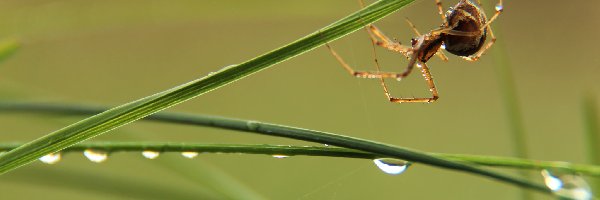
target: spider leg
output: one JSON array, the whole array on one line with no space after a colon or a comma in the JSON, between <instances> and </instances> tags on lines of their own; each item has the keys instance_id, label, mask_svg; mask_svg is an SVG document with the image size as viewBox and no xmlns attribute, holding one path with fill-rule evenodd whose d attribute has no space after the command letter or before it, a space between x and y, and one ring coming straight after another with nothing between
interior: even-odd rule
<instances>
[{"instance_id":1,"label":"spider leg","mask_svg":"<svg viewBox=\"0 0 600 200\"><path fill-rule=\"evenodd\" d=\"M486 46L473 55L466 57L460 57L463 59L467 61L477 61L491 46L495 43L496 39L495 35L493 33L492 28L488 26L487 29L488 33L489 31L490 37L491 37L490 42L487 43Z\"/></svg>"},{"instance_id":2,"label":"spider leg","mask_svg":"<svg viewBox=\"0 0 600 200\"><path fill-rule=\"evenodd\" d=\"M441 0L435 0L437 8L438 8L438 11L442 19L444 27L445 26L447 26L447 19L445 13L444 13L442 4Z\"/></svg>"},{"instance_id":3,"label":"spider leg","mask_svg":"<svg viewBox=\"0 0 600 200\"><path fill-rule=\"evenodd\" d=\"M497 18L503 11L503 2L504 1L500 0L499 1L495 7L496 11L495 13L488 21L484 26L484 28L487 27L489 27L490 24L497 19ZM483 29L483 28L481 29L482 31Z\"/></svg>"},{"instance_id":4,"label":"spider leg","mask_svg":"<svg viewBox=\"0 0 600 200\"><path fill-rule=\"evenodd\" d=\"M355 71L350 65L346 63L342 57L338 55L336 51L328 44L326 44L326 46L330 52L342 66L345 70L353 76L355 77L362 78L393 78L400 79L405 77L409 74L405 72L401 73L391 72L380 72L378 67L378 71L374 72L364 71Z\"/></svg>"},{"instance_id":5,"label":"spider leg","mask_svg":"<svg viewBox=\"0 0 600 200\"><path fill-rule=\"evenodd\" d=\"M367 31L372 40L375 44L379 46L387 49L391 51L402 53L404 56L408 58L412 52L412 47L405 46L399 43L392 40L380 31L380 29L373 25L369 25Z\"/></svg>"},{"instance_id":6,"label":"spider leg","mask_svg":"<svg viewBox=\"0 0 600 200\"><path fill-rule=\"evenodd\" d=\"M391 102L396 103L413 102L417 102L428 103L436 101L439 97L438 92L432 77L430 73L429 69L425 63L420 62L416 64L420 67L421 67L421 71L428 85L430 91L432 95L432 97L428 98L401 98L393 97L390 93L383 78L380 79L380 82L383 88L384 92L384 93L389 100ZM378 63L377 66L379 66Z\"/></svg>"},{"instance_id":7,"label":"spider leg","mask_svg":"<svg viewBox=\"0 0 600 200\"><path fill-rule=\"evenodd\" d=\"M409 25L412 29L414 33L418 36L421 36L420 32L419 32L414 24L407 18L406 19L406 20ZM440 59L447 62L448 61L448 57L442 52L444 51L438 51L437 50L436 55L438 55Z\"/></svg>"},{"instance_id":8,"label":"spider leg","mask_svg":"<svg viewBox=\"0 0 600 200\"><path fill-rule=\"evenodd\" d=\"M490 42L487 43L486 46L473 55L468 57L461 57L465 60L470 61L476 61L494 44L496 40L496 38L490 25L502 12L503 11L503 7L502 0L499 0L499 2L496 7L496 11L494 15L492 17L482 28L482 30L485 29L489 32L490 36L491 37Z\"/></svg>"}]
</instances>

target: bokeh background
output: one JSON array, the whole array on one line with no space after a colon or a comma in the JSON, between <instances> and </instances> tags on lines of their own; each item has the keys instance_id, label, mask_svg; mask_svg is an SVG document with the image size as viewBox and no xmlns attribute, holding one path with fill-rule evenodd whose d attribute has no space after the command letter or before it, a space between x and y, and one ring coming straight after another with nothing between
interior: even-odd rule
<instances>
[{"instance_id":1,"label":"bokeh background","mask_svg":"<svg viewBox=\"0 0 600 200\"><path fill-rule=\"evenodd\" d=\"M441 96L438 102L431 104L388 104L377 80L356 79L348 75L324 48L320 48L170 109L175 111L218 115L276 123L343 134L433 152L514 156L514 147L506 104L509 99L503 93L502 68L511 70L530 158L586 163L582 102L585 96L598 96L600 89L598 78L600 72L599 39L600 1L505 1L505 12L493 25L498 36L498 44L478 62L466 62L453 55L447 64L434 57L429 63ZM68 0L1 0L0 5L0 38L19 38L23 45L14 56L0 64L0 96L5 100L59 102L115 106L149 95L202 76L228 65L239 63L300 38L358 9L357 1L204 0L114 0L92 1ZM80 154L67 154L59 164L49 165L37 162L4 175L0 180L0 199L11 199L294 199L513 199L519 196L519 188L476 176L417 164L401 175L391 176L383 173L367 160L315 157L296 157L280 159L257 155L216 155L204 154L191 161L176 154L164 154L156 160L149 160L136 153L117 153L101 164L91 163ZM93 139L93 141L179 141L205 143L281 144L308 144L303 142L222 130L141 122L137 122ZM0 115L0 140L7 142L33 140L82 118L10 113ZM419 0L376 24L389 35L407 44L414 35L403 19L409 17L422 32L430 31L441 23L433 0ZM372 48L366 32L359 31L331 44L347 61L359 69L374 69ZM428 96L426 86L419 73L400 82L388 81L395 96ZM407 62L400 56L378 48L377 56L386 71L402 71ZM491 16L495 2L484 0L486 13ZM541 182L539 173L531 173L534 180ZM458 1L444 1L445 9ZM535 194L535 199L548 199L552 197Z\"/></svg>"}]
</instances>

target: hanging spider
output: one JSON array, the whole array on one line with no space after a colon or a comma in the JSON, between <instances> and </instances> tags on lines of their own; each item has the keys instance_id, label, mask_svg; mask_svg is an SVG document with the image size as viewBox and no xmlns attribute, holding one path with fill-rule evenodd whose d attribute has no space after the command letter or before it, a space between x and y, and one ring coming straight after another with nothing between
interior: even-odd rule
<instances>
[{"instance_id":1,"label":"hanging spider","mask_svg":"<svg viewBox=\"0 0 600 200\"><path fill-rule=\"evenodd\" d=\"M494 43L496 39L491 29L490 24L500 15L503 10L502 0L495 6L496 12L488 21L485 14L481 7L481 2L477 0L477 5L469 0L461 0L453 7L451 7L445 14L443 11L441 0L435 0L435 1L443 22L440 28L435 29L424 35L421 35L414 25L407 19L408 23L417 36L411 40L412 44L410 47L394 41L389 38L373 25L368 25L367 30L372 40L373 44L404 55L409 61L407 69L403 73L389 72L381 72L377 59L375 60L377 71L373 72L363 71L354 71L327 43L326 45L330 52L351 75L361 78L379 78L386 96L390 102L398 103L409 102L434 102L439 98L437 90L426 62L433 56L437 54L442 60L447 61L448 58L439 50L443 47L443 49L468 61L477 61ZM399 80L409 75L416 64L420 69L427 83L432 96L428 98L396 98L391 96L384 81L384 78L394 78ZM484 45L488 32L492 40Z\"/></svg>"}]
</instances>

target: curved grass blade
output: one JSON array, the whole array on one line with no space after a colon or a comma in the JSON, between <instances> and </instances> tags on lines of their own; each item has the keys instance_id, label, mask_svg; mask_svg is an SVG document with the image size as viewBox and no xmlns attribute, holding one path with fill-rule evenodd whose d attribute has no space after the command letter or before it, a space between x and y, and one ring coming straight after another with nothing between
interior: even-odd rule
<instances>
[{"instance_id":1,"label":"curved grass blade","mask_svg":"<svg viewBox=\"0 0 600 200\"><path fill-rule=\"evenodd\" d=\"M29 163L46 154L58 151L72 145L83 141L165 109L193 98L276 64L301 54L362 28L366 25L386 16L414 1L415 0L380 0L320 30L290 44L240 64L223 68L219 72L181 85L165 91L123 105L86 119L44 136L0 156L0 175Z\"/></svg>"},{"instance_id":2,"label":"curved grass blade","mask_svg":"<svg viewBox=\"0 0 600 200\"><path fill-rule=\"evenodd\" d=\"M415 150L381 143L358 138L354 138L330 133L267 123L205 115L173 113L159 113L148 117L144 120L153 120L180 124L206 126L274 136L290 138L333 145L365 151L386 157L392 157L431 165L439 167L453 169L481 175L505 182L532 189L544 192L550 192L547 188L530 182L474 167L454 161L446 160L438 156ZM86 115L100 112L104 109L98 107L94 108L90 107L53 104L8 103L0 103L0 110L9 111L32 111L53 113L74 114Z\"/></svg>"},{"instance_id":3,"label":"curved grass blade","mask_svg":"<svg viewBox=\"0 0 600 200\"><path fill-rule=\"evenodd\" d=\"M364 159L373 159L385 157L385 156L368 152L339 147L298 146L286 145L252 144L206 144L174 142L116 142L106 141L104 142L92 142L80 143L69 147L61 151L62 154L75 153L80 153L88 149L92 149L110 154L120 152L140 152L146 150L155 151L164 153L166 152L179 153L184 152L246 154L271 155L304 156L334 157ZM535 170L548 169L556 169L564 172L577 173L585 175L600 177L600 166L583 164L577 164L559 161L545 161L493 156L438 153L426 153L428 154L462 162L492 167L503 167L517 169ZM0 151L8 151L22 145L22 143L0 143Z\"/></svg>"}]
</instances>

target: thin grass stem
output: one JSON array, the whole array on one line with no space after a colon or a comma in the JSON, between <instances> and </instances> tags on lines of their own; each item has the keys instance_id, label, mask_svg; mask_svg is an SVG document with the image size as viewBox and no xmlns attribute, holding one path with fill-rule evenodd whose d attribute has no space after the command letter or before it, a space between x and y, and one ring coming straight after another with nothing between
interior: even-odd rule
<instances>
[{"instance_id":1,"label":"thin grass stem","mask_svg":"<svg viewBox=\"0 0 600 200\"><path fill-rule=\"evenodd\" d=\"M201 95L284 61L299 55L360 29L366 25L384 17L396 11L415 0L380 0L346 17L307 36L280 48L237 65L229 66L202 78L191 81L164 91L117 107L83 120L39 138L0 156L0 175L34 161L44 155L61 150L72 145L86 140L122 126Z\"/></svg>"},{"instance_id":2,"label":"thin grass stem","mask_svg":"<svg viewBox=\"0 0 600 200\"><path fill-rule=\"evenodd\" d=\"M584 100L582 104L585 135L586 147L587 158L590 163L596 165L600 165L600 131L598 125L599 121L598 114L598 109L596 104L596 100L593 95L589 95L584 98ZM592 186L596 192L600 192L600 180L597 176L592 182Z\"/></svg>"},{"instance_id":3,"label":"thin grass stem","mask_svg":"<svg viewBox=\"0 0 600 200\"><path fill-rule=\"evenodd\" d=\"M147 150L161 152L172 152L176 153L187 152L212 153L239 154L251 154L270 155L305 156L335 157L365 159L375 159L385 157L385 155L380 155L362 151L339 147L296 146L288 145L248 144L203 144L179 142L110 142L89 142L77 144L62 150L61 153L80 153L89 149L104 152L110 154L120 152L139 152ZM428 154L466 163L470 163L484 166L508 168L529 170L552 169L558 169L564 172L568 172L579 173L584 175L600 177L600 166L594 165L579 164L557 161L545 161L493 156L437 153L426 153ZM22 143L0 143L0 151L8 151L22 145Z\"/></svg>"},{"instance_id":4,"label":"thin grass stem","mask_svg":"<svg viewBox=\"0 0 600 200\"><path fill-rule=\"evenodd\" d=\"M392 157L449 169L467 172L481 175L505 182L547 193L551 192L546 187L533 183L487 170L482 169L463 163L447 160L441 157L412 149L405 148L377 142L330 133L261 122L248 120L234 119L222 117L205 115L176 113L159 113L149 116L143 119L179 124L214 127L217 128L289 138L332 145L369 152L384 157ZM5 111L22 111L41 112L61 114L92 115L103 111L104 109L100 107L79 106L59 104L48 104L22 103L16 102L12 103L0 102L0 110Z\"/></svg>"}]
</instances>

